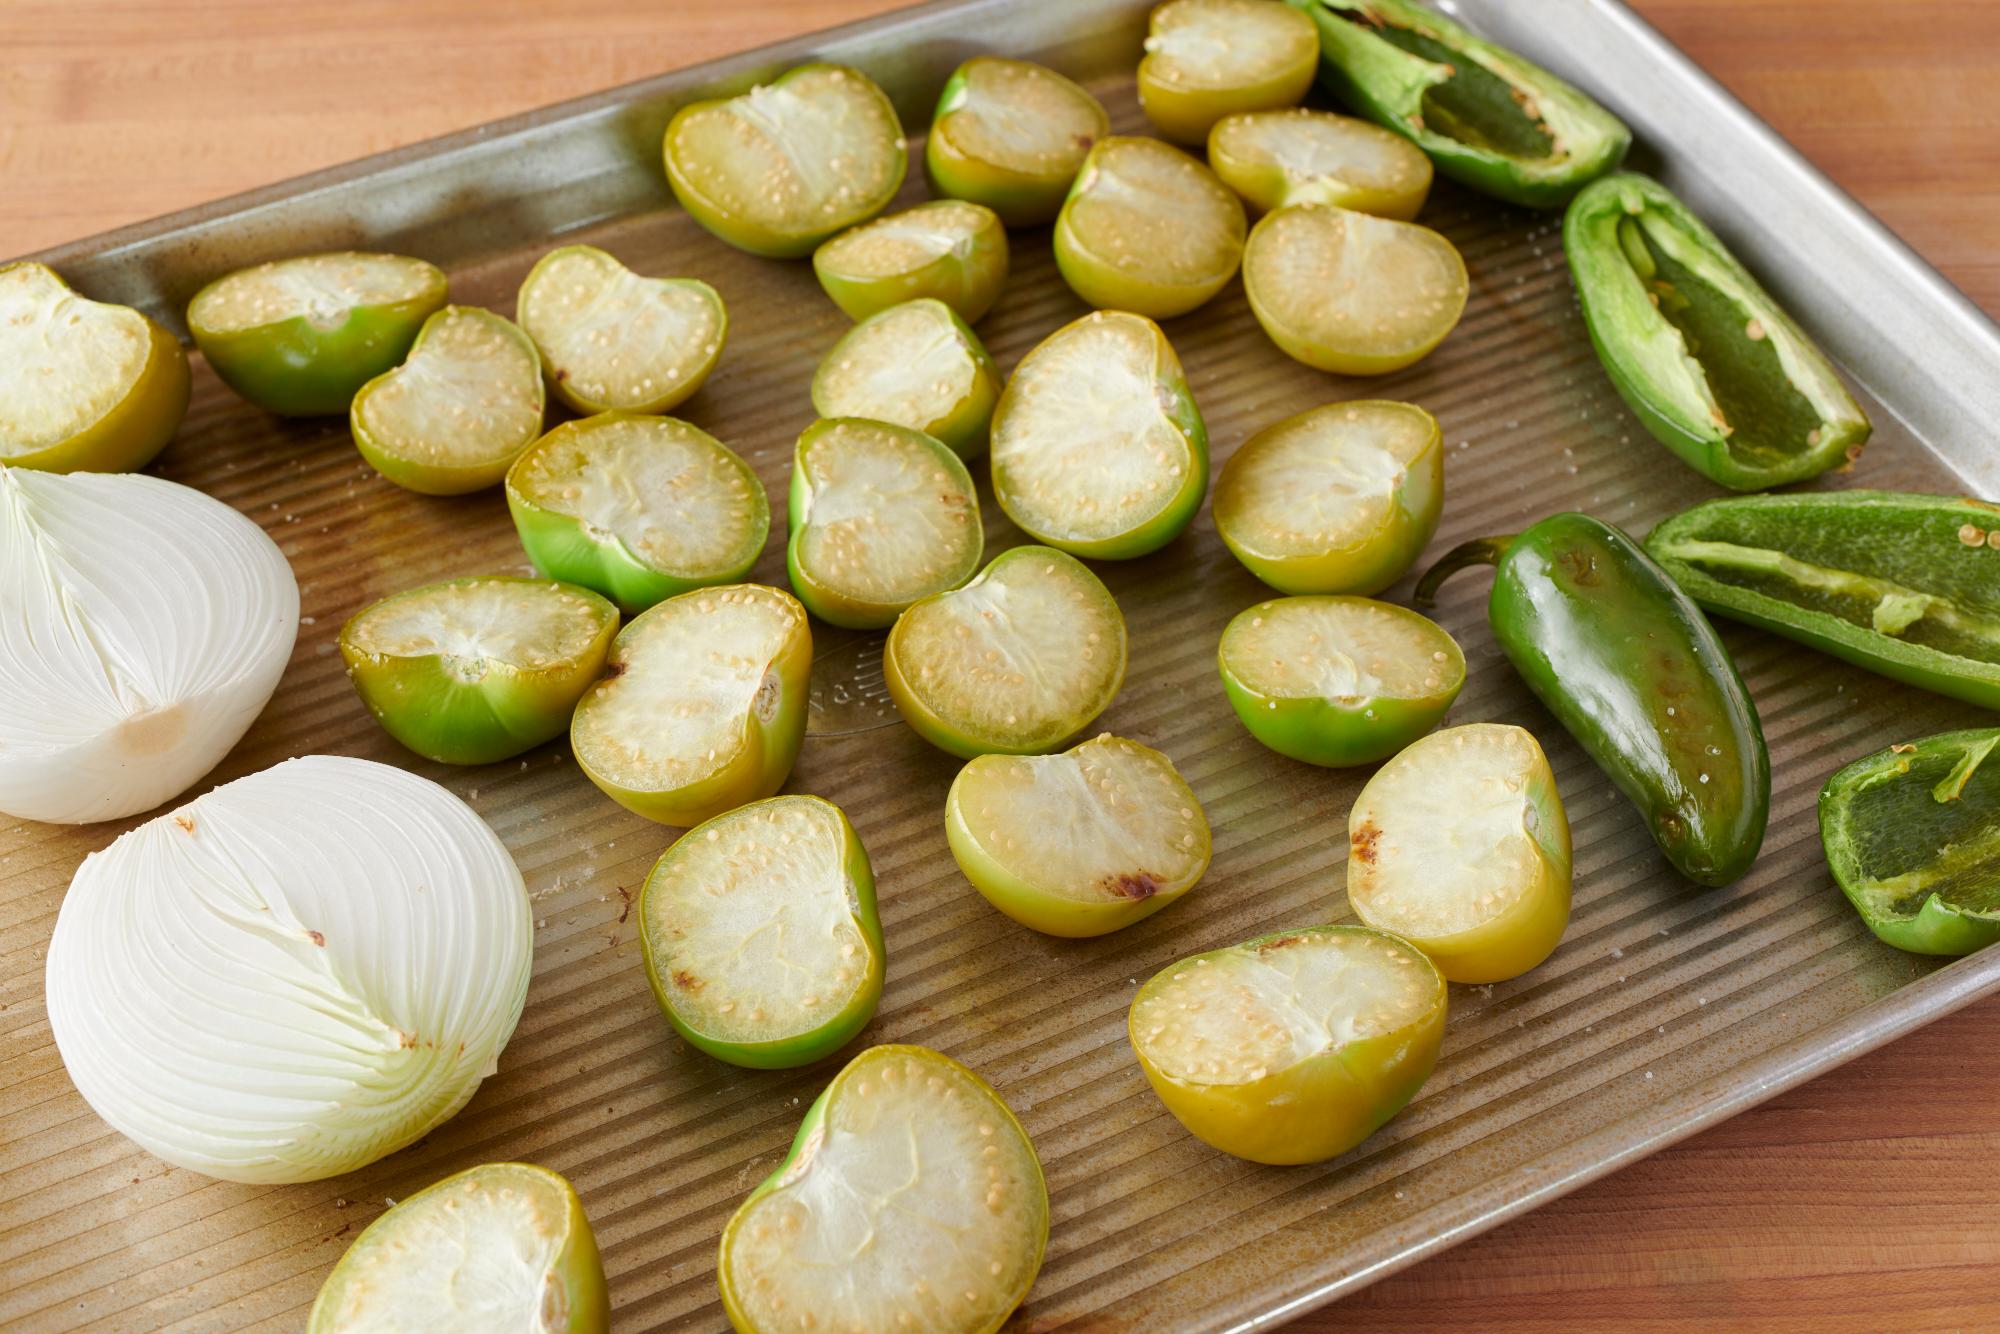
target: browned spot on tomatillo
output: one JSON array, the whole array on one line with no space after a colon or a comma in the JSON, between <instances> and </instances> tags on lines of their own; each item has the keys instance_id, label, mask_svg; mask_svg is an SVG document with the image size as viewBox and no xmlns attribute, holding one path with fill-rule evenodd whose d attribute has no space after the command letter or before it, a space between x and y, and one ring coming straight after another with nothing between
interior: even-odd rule
<instances>
[{"instance_id":1,"label":"browned spot on tomatillo","mask_svg":"<svg viewBox=\"0 0 2000 1334\"><path fill-rule=\"evenodd\" d=\"M1374 864L1378 845L1382 830L1371 822L1365 822L1351 834L1351 857L1364 864Z\"/></svg>"},{"instance_id":2,"label":"browned spot on tomatillo","mask_svg":"<svg viewBox=\"0 0 2000 1334\"><path fill-rule=\"evenodd\" d=\"M616 679L623 675L627 669L623 662L614 661L607 664L602 680L608 682Z\"/></svg>"},{"instance_id":3,"label":"browned spot on tomatillo","mask_svg":"<svg viewBox=\"0 0 2000 1334\"><path fill-rule=\"evenodd\" d=\"M704 985L704 980L684 969L677 969L672 974L672 979L676 986L688 991L699 991Z\"/></svg>"},{"instance_id":4,"label":"browned spot on tomatillo","mask_svg":"<svg viewBox=\"0 0 2000 1334\"><path fill-rule=\"evenodd\" d=\"M308 930L306 934L313 944L320 947L324 948L326 943L323 933L317 930Z\"/></svg>"},{"instance_id":5,"label":"browned spot on tomatillo","mask_svg":"<svg viewBox=\"0 0 2000 1334\"><path fill-rule=\"evenodd\" d=\"M187 833L191 835L195 832L195 823L191 817L185 815L177 814L173 817L175 823Z\"/></svg>"},{"instance_id":6,"label":"browned spot on tomatillo","mask_svg":"<svg viewBox=\"0 0 2000 1334\"><path fill-rule=\"evenodd\" d=\"M1103 883L1110 893L1117 897L1133 901L1142 901L1160 892L1161 883L1147 871L1121 873L1105 877Z\"/></svg>"},{"instance_id":7,"label":"browned spot on tomatillo","mask_svg":"<svg viewBox=\"0 0 2000 1334\"><path fill-rule=\"evenodd\" d=\"M1291 934L1256 943L1256 948L1259 954L1267 953L1305 943L1306 937L1300 934Z\"/></svg>"}]
</instances>

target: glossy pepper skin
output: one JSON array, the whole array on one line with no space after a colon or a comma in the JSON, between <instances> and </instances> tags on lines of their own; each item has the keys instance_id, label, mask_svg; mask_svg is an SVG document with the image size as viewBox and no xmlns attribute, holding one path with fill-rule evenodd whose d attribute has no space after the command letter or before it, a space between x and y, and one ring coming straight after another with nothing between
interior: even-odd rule
<instances>
[{"instance_id":1,"label":"glossy pepper skin","mask_svg":"<svg viewBox=\"0 0 2000 1334\"><path fill-rule=\"evenodd\" d=\"M1448 554L1417 586L1417 605L1428 606L1446 577L1472 563L1496 565L1488 615L1497 641L1526 683L1646 818L1651 834L1676 871L1702 885L1725 886L1747 872L1761 848L1769 806L1769 761L1757 713L1730 656L1702 613L1637 543L1616 528L1585 514L1563 513L1544 519L1519 535L1471 542Z\"/></svg>"},{"instance_id":2,"label":"glossy pepper skin","mask_svg":"<svg viewBox=\"0 0 2000 1334\"><path fill-rule=\"evenodd\" d=\"M1467 186L1508 202L1534 208L1559 208L1587 183L1619 166L1632 139L1625 124L1586 94L1519 55L1481 39L1436 11L1406 0L1287 0L1312 16L1320 31L1323 84L1363 115L1413 141L1431 157L1438 171Z\"/></svg>"},{"instance_id":3,"label":"glossy pepper skin","mask_svg":"<svg viewBox=\"0 0 2000 1334\"><path fill-rule=\"evenodd\" d=\"M1613 385L1651 435L1704 476L1736 491L1755 491L1812 477L1856 457L1871 433L1871 423L1825 356L1704 223L1663 187L1646 176L1627 172L1603 178L1580 191L1564 217L1564 249L1593 346Z\"/></svg>"},{"instance_id":4,"label":"glossy pepper skin","mask_svg":"<svg viewBox=\"0 0 2000 1334\"><path fill-rule=\"evenodd\" d=\"M1647 549L1689 596L1709 610L1786 636L1883 676L1989 709L2000 710L2000 505L1978 500L1912 493L1858 490L1724 498L1695 506L1661 523L1646 540Z\"/></svg>"}]
</instances>

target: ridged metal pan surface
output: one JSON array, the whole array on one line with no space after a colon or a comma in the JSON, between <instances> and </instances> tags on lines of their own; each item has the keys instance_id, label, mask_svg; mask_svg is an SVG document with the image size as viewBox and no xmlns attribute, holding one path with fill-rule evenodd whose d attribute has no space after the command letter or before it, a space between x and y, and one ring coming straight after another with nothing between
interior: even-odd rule
<instances>
[{"instance_id":1,"label":"ridged metal pan surface","mask_svg":"<svg viewBox=\"0 0 2000 1334\"><path fill-rule=\"evenodd\" d=\"M1280 928L1344 919L1345 814L1365 775L1309 769L1266 752L1232 718L1214 670L1215 641L1230 615L1268 594L1222 548L1205 509L1187 535L1146 560L1099 566L1131 625L1131 675L1101 726L1168 751L1200 795L1216 831L1213 869L1189 898L1133 928L1093 942L1042 938L995 914L956 872L941 822L954 765L881 707L873 640L819 628L814 729L787 790L821 793L848 811L874 859L890 959L886 996L863 1041L925 1043L964 1060L1002 1091L1038 1144L1054 1199L1048 1263L1016 1322L1025 1329L1208 1329L1261 1324L1339 1295L2000 987L2000 953L1943 966L1876 943L1834 888L1821 858L1813 799L1834 768L1882 745L1967 723L1969 711L1748 629L1723 627L1761 710L1775 772L1771 828L1756 870L1726 890L1697 890L1667 871L1636 816L1510 672L1484 624L1481 580L1455 581L1438 615L1466 648L1471 678L1449 721L1506 720L1530 727L1549 750L1576 834L1576 907L1566 940L1549 963L1511 984L1454 989L1443 1063L1410 1110L1349 1155L1316 1168L1266 1169L1219 1155L1188 1137L1149 1092L1124 1040L1135 986L1174 958ZM712 1269L721 1224L771 1167L837 1062L775 1074L722 1066L683 1045L655 1008L640 962L631 898L672 833L620 810L582 778L560 744L484 769L417 762L379 731L344 680L334 642L343 619L373 598L435 578L525 568L498 493L441 501L398 491L360 462L340 420L280 422L235 399L198 362L194 407L157 470L232 503L264 525L295 565L307 620L278 695L214 782L308 751L360 755L408 766L454 789L494 826L521 864L536 905L536 974L518 1034L470 1106L428 1139L360 1173L315 1185L260 1189L212 1181L152 1160L93 1116L64 1074L42 1008L42 957L70 874L125 827L0 826L0 1326L32 1330L297 1328L327 1268L386 1202L478 1161L527 1158L569 1175L596 1225L621 1330L722 1328ZM889 87L915 134L951 66L978 49L1030 55L1081 77L1106 101L1120 132L1146 132L1130 89L1146 8L1137 0L1034 4L941 4L653 81L64 248L47 256L90 295L134 302L172 323L195 287L238 264L336 244L406 249L447 266L455 299L511 313L517 281L555 239L601 244L641 271L701 275L725 295L733 328L720 370L680 412L747 455L780 505L816 359L847 325L802 264L759 261L712 240L671 204L657 161L658 132L674 105L817 55L857 62ZM1627 12L1602 0L1463 1L1460 14L1598 90L1640 131L1640 161L1690 196L1844 362L1878 425L1855 469L1822 484L2000 494L2000 455L1976 423L2000 419L2000 340L1975 310ZM1464 323L1428 362L1379 382L1342 381L1287 361L1261 335L1237 287L1169 327L1222 460L1260 426L1327 400L1384 396L1426 405L1447 433L1447 507L1433 550L1577 507L1637 531L1714 490L1643 435L1600 373L1575 310L1555 221L1440 186L1425 216L1466 253L1474 291ZM1083 307L1061 284L1043 228L1015 234L1015 278L980 330L1004 368ZM989 552L1020 540L987 496ZM783 584L780 532L755 577Z\"/></svg>"}]
</instances>

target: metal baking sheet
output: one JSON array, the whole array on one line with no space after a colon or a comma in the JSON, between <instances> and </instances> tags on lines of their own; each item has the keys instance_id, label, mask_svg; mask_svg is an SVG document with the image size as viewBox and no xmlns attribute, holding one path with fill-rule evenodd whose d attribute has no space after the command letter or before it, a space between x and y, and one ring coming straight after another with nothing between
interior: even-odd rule
<instances>
[{"instance_id":1,"label":"metal baking sheet","mask_svg":"<svg viewBox=\"0 0 2000 1334\"><path fill-rule=\"evenodd\" d=\"M872 642L824 631L815 729L789 785L841 803L874 856L890 953L887 993L865 1040L927 1043L962 1058L1000 1088L1036 1139L1054 1196L1049 1259L1017 1323L1031 1329L1254 1328L1329 1300L1679 1138L1999 987L2000 951L1945 965L1876 944L1843 902L1821 862L1812 801L1832 769L1885 743L1967 722L1967 711L1744 628L1723 628L1762 709L1777 776L1764 857L1739 885L1699 891L1668 873L1635 816L1515 679L1484 628L1480 580L1455 581L1439 615L1467 649L1471 679L1451 718L1526 724L1548 747L1576 830L1576 908L1554 959L1515 983L1454 990L1444 1061L1412 1108L1354 1152L1317 1168L1265 1169L1215 1154L1183 1133L1149 1092L1124 1043L1124 1013L1137 983L1174 958L1270 930L1344 918L1344 817L1362 776L1299 767L1262 749L1232 719L1213 671L1214 640L1230 615L1266 594L1223 550L1204 511L1189 534L1147 560L1099 567L1132 623L1131 677L1102 725L1172 753L1215 822L1214 869L1183 902L1113 937L1077 943L1036 936L992 912L955 871L940 821L954 762L874 711ZM125 827L0 826L0 1324L19 1329L296 1328L329 1265L386 1202L476 1161L525 1157L576 1182L603 1247L619 1329L721 1328L712 1270L722 1221L777 1159L835 1062L787 1073L734 1070L689 1050L658 1014L643 978L630 897L671 833L621 811L582 779L559 744L486 769L418 763L381 734L346 685L333 644L342 619L377 596L436 577L521 569L524 560L497 495L427 500L384 483L355 456L342 421L280 422L240 402L197 363L194 406L157 470L237 505L278 539L301 579L305 626L278 695L214 782L308 751L362 755L412 767L464 795L514 850L537 904L537 965L525 1017L496 1074L453 1122L367 1171L317 1184L268 1189L219 1183L153 1160L99 1122L70 1086L42 1011L42 957L70 872ZM940 3L630 86L68 246L44 255L91 295L135 303L173 326L200 283L234 266L330 245L406 249L447 266L455 299L510 312L517 280L556 239L604 245L640 270L705 276L730 302L733 331L719 371L682 412L746 454L780 503L814 361L846 325L802 264L759 261L712 241L673 206L657 160L659 133L673 106L816 56L852 61L881 80L917 134L949 69L975 50L1025 55L1065 69L1104 97L1118 130L1144 132L1129 82L1143 28L1144 0ZM1988 320L1634 16L1610 0L1459 0L1460 16L1598 91L1639 131L1638 160L1692 200L1757 268L1862 385L1878 434L1857 468L1826 483L2000 494L2000 338ZM1288 362L1263 340L1237 288L1170 326L1222 461L1254 428L1329 399L1387 395L1425 404L1447 431L1447 510L1433 550L1574 506L1638 530L1712 490L1643 435L1596 367L1573 304L1555 222L1440 186L1425 217L1466 252L1474 294L1462 326L1428 362L1380 382L1342 381ZM1045 229L1015 234L1015 280L981 330L1004 368L1082 308L1055 275ZM1019 540L989 500L989 551ZM777 533L756 577L783 582Z\"/></svg>"}]
</instances>

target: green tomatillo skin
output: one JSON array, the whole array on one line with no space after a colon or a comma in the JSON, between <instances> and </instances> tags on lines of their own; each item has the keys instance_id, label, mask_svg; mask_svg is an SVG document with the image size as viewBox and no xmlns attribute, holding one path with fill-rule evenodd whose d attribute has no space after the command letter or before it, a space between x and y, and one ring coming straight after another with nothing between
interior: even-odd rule
<instances>
[{"instance_id":1,"label":"green tomatillo skin","mask_svg":"<svg viewBox=\"0 0 2000 1334\"><path fill-rule=\"evenodd\" d=\"M1619 530L1585 514L1552 515L1518 535L1469 543L1444 557L1417 587L1417 605L1429 606L1443 580L1468 564L1493 563L1497 568L1487 612L1496 640L1527 684L1644 816L1649 831L1675 870L1692 881L1713 887L1732 883L1749 869L1761 848L1769 807L1769 761L1756 710L1726 649L1699 609L1641 547Z\"/></svg>"},{"instance_id":2,"label":"green tomatillo skin","mask_svg":"<svg viewBox=\"0 0 2000 1334\"><path fill-rule=\"evenodd\" d=\"M925 169L937 194L990 207L1010 227L1030 227L1054 220L1091 145L1111 132L1108 114L1093 95L1063 75L1033 62L981 55L960 64L942 89L925 145Z\"/></svg>"},{"instance_id":3,"label":"green tomatillo skin","mask_svg":"<svg viewBox=\"0 0 2000 1334\"><path fill-rule=\"evenodd\" d=\"M1004 227L997 213L983 205L950 199L930 201L899 213L884 215L847 231L820 245L813 254L814 271L827 295L852 319L863 320L897 303L924 298L939 299L967 323L976 322L989 310L1004 288L1009 270L1009 247Z\"/></svg>"},{"instance_id":4,"label":"green tomatillo skin","mask_svg":"<svg viewBox=\"0 0 2000 1334\"><path fill-rule=\"evenodd\" d=\"M863 318L826 353L814 375L811 392L814 409L822 418L863 417L921 431L947 446L961 459L976 458L987 446L993 413L1001 392L1001 381L991 355L964 319L945 302L932 298L920 298L891 306Z\"/></svg>"},{"instance_id":5,"label":"green tomatillo skin","mask_svg":"<svg viewBox=\"0 0 2000 1334\"><path fill-rule=\"evenodd\" d=\"M1255 0L1167 0L1151 12L1146 52L1137 69L1138 96L1144 113L1166 138L1187 144L1201 144L1217 122L1232 114L1273 110L1295 106L1311 88L1319 56L1318 36L1310 19L1293 9ZM1225 35L1236 40L1215 40Z\"/></svg>"}]
</instances>

